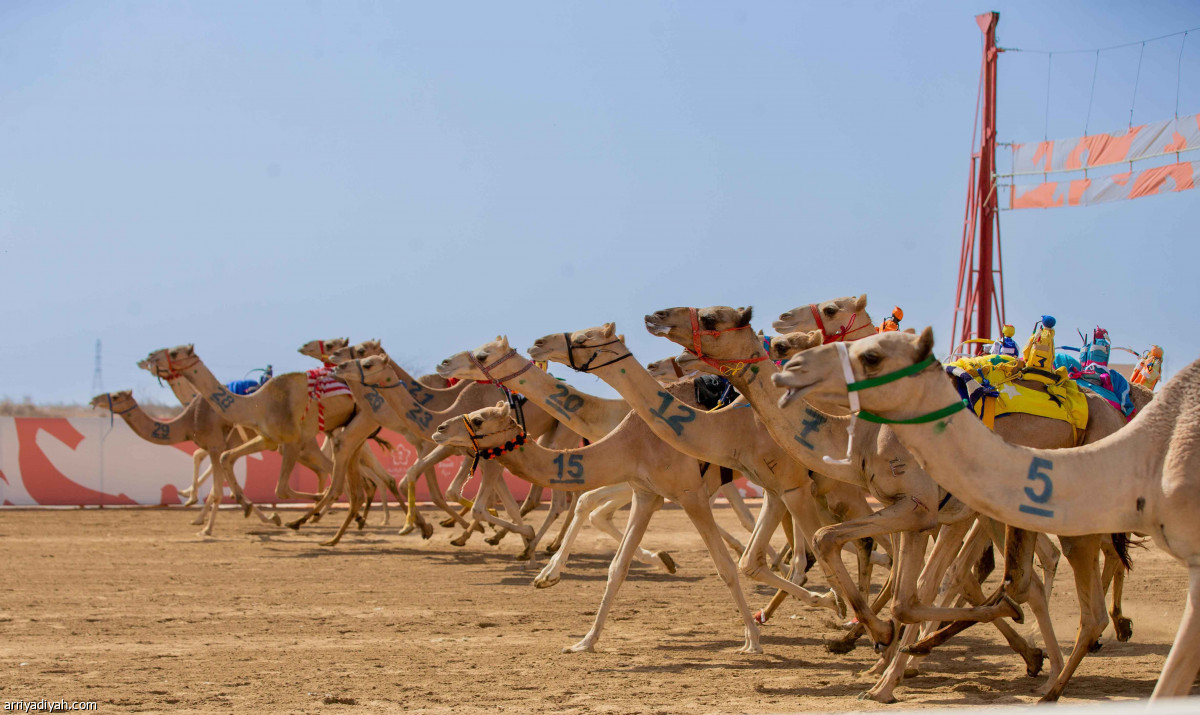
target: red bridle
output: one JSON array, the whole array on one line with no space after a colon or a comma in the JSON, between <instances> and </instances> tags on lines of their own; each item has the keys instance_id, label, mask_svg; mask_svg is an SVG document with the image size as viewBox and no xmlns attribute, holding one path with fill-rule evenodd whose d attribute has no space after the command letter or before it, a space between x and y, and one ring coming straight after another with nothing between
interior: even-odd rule
<instances>
[{"instance_id":1,"label":"red bridle","mask_svg":"<svg viewBox=\"0 0 1200 715\"><path fill-rule=\"evenodd\" d=\"M712 358L703 354L701 346L701 336L706 335L718 336L724 333L751 328L750 324L722 330L699 330L698 310L692 306L689 310L693 341L693 347L689 351L703 362L718 370L722 375L735 376L739 374L747 364L765 361L768 357L764 356L741 359L722 359ZM724 367L732 364L732 368Z\"/></svg>"},{"instance_id":2,"label":"red bridle","mask_svg":"<svg viewBox=\"0 0 1200 715\"><path fill-rule=\"evenodd\" d=\"M808 304L816 323L823 335L823 344L827 344L840 341L845 341L849 333L871 328L870 324L858 327L853 329L858 313L853 313L848 323L842 326L832 334L827 331L821 316L821 312L816 304Z\"/></svg>"}]
</instances>

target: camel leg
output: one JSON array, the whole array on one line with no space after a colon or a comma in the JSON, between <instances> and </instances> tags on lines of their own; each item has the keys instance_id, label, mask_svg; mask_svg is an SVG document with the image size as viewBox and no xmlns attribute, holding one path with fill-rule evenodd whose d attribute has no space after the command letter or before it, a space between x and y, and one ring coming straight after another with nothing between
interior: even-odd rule
<instances>
[{"instance_id":1,"label":"camel leg","mask_svg":"<svg viewBox=\"0 0 1200 715\"><path fill-rule=\"evenodd\" d=\"M614 521L614 514L632 500L633 488L627 484L618 484L593 490L600 493L600 505L588 513L586 521L602 532L610 536L619 543L623 536ZM634 558L642 564L655 565L668 573L675 573L676 569L675 562L666 551L652 552L638 545L634 551Z\"/></svg>"},{"instance_id":2,"label":"camel leg","mask_svg":"<svg viewBox=\"0 0 1200 715\"><path fill-rule=\"evenodd\" d=\"M1153 700L1169 697L1183 697L1188 695L1200 669L1200 562L1193 561L1189 568L1189 593L1177 634L1151 698Z\"/></svg>"},{"instance_id":3,"label":"camel leg","mask_svg":"<svg viewBox=\"0 0 1200 715\"><path fill-rule=\"evenodd\" d=\"M762 653L762 648L759 639L759 631L740 586L737 567L725 547L717 530L708 495L702 491L690 491L682 494L678 502L687 514L703 539L720 577L731 592L744 625L744 645L738 652L749 653Z\"/></svg>"},{"instance_id":4,"label":"camel leg","mask_svg":"<svg viewBox=\"0 0 1200 715\"><path fill-rule=\"evenodd\" d=\"M722 485L719 489L720 494L723 495L733 510L739 521L747 531L752 532L754 527L755 521L753 514L750 511L736 486L732 481Z\"/></svg>"},{"instance_id":5,"label":"camel leg","mask_svg":"<svg viewBox=\"0 0 1200 715\"><path fill-rule=\"evenodd\" d=\"M766 561L766 546L780 522L786 507L781 497L769 491L764 494L764 501L748 546L739 563L740 573L748 578L761 582L778 589L782 589L806 604L836 610L836 602L832 594L817 594L793 583L771 571ZM796 551L801 551L803 547L802 543L796 545Z\"/></svg>"},{"instance_id":6,"label":"camel leg","mask_svg":"<svg viewBox=\"0 0 1200 715\"><path fill-rule=\"evenodd\" d=\"M425 472L427 488L430 498L437 507L448 513L451 517L448 525L443 522L443 525L452 526L456 523L460 523L464 527L470 526L463 517L448 504L441 490L436 478L436 474L431 475L432 469ZM409 482L410 493L412 501L415 503L415 486Z\"/></svg>"},{"instance_id":7,"label":"camel leg","mask_svg":"<svg viewBox=\"0 0 1200 715\"><path fill-rule=\"evenodd\" d=\"M617 594L626 577L635 545L640 542L651 517L663 505L663 498L656 494L641 490L635 489L632 501L632 506L626 531L609 567L608 578L600 606L597 610L592 627L578 643L563 649L565 653L592 652L598 640L608 613Z\"/></svg>"},{"instance_id":8,"label":"camel leg","mask_svg":"<svg viewBox=\"0 0 1200 715\"><path fill-rule=\"evenodd\" d=\"M558 584L562 571L571 554L574 543L586 520L582 515L604 502L611 487L603 487L580 494L573 509L574 514L568 521L568 527L561 546L547 564L534 579L533 584L538 588L548 588ZM610 535L617 539L619 545L625 538L618 533L614 527ZM625 488L629 485L623 484L619 487ZM603 533L610 533L602 527ZM628 491L632 499L632 489Z\"/></svg>"},{"instance_id":9,"label":"camel leg","mask_svg":"<svg viewBox=\"0 0 1200 715\"><path fill-rule=\"evenodd\" d=\"M347 512L342 524L332 538L320 544L329 547L337 545L347 530L351 522L355 520L361 505L361 497L363 491L361 483L362 477L358 460L352 458L345 469L346 491L349 501Z\"/></svg>"},{"instance_id":10,"label":"camel leg","mask_svg":"<svg viewBox=\"0 0 1200 715\"><path fill-rule=\"evenodd\" d=\"M1125 567L1108 537L1102 541L1102 552L1104 556L1104 563L1102 579L1105 592L1112 586L1112 609L1109 614L1114 627L1114 634L1118 641L1124 642L1129 640L1132 635L1132 621L1123 615L1122 606L1123 585L1126 573Z\"/></svg>"},{"instance_id":11,"label":"camel leg","mask_svg":"<svg viewBox=\"0 0 1200 715\"><path fill-rule=\"evenodd\" d=\"M202 477L200 468L202 461L210 455L207 450L202 448L194 451L192 456L193 464L193 475L190 487L180 492L180 494L188 498L182 506L190 506L196 503L198 490L201 485L209 475L209 471L205 471Z\"/></svg>"},{"instance_id":12,"label":"camel leg","mask_svg":"<svg viewBox=\"0 0 1200 715\"><path fill-rule=\"evenodd\" d=\"M1061 551L1046 534L1038 534L1035 553L1041 566L1043 574L1042 579L1047 601L1049 601L1052 594L1053 586L1060 561Z\"/></svg>"},{"instance_id":13,"label":"camel leg","mask_svg":"<svg viewBox=\"0 0 1200 715\"><path fill-rule=\"evenodd\" d=\"M532 527L523 523L519 515L519 509L502 477L502 470L498 464L492 461L482 461L480 465L481 480L480 491L476 497L472 511L472 517L479 521L492 524L497 527L502 527L519 534L528 541L534 534ZM493 494L498 494L508 514L516 522L509 522L491 514L487 507L489 499Z\"/></svg>"},{"instance_id":14,"label":"camel leg","mask_svg":"<svg viewBox=\"0 0 1200 715\"><path fill-rule=\"evenodd\" d=\"M549 545L545 549L546 553L551 555L557 552L561 547L571 521L577 517L575 506L579 496L579 492L568 492L568 504L569 504L567 517L560 526L559 530L556 536Z\"/></svg>"},{"instance_id":15,"label":"camel leg","mask_svg":"<svg viewBox=\"0 0 1200 715\"><path fill-rule=\"evenodd\" d=\"M1093 643L1108 625L1108 620L1098 558L1102 535L1092 535L1077 537L1060 537L1064 553L1072 567L1080 609L1080 622L1073 650L1062 671L1043 696L1040 702L1056 702L1061 696L1067 683Z\"/></svg>"},{"instance_id":16,"label":"camel leg","mask_svg":"<svg viewBox=\"0 0 1200 715\"><path fill-rule=\"evenodd\" d=\"M273 513L271 517L267 517L258 506L249 501L244 495L242 488L239 484L231 468L226 474L226 482L234 499L243 506L244 516L248 516L253 513L262 523L267 523L277 526L282 526L282 521L278 513ZM213 470L210 457L210 464L209 471Z\"/></svg>"},{"instance_id":17,"label":"camel leg","mask_svg":"<svg viewBox=\"0 0 1200 715\"><path fill-rule=\"evenodd\" d=\"M532 558L538 544L557 518L567 510L568 504L566 493L560 490L553 490L547 515L542 524L535 533L533 539L528 543L523 551L517 556L517 560L528 560ZM541 487L535 487L536 491Z\"/></svg>"}]
</instances>

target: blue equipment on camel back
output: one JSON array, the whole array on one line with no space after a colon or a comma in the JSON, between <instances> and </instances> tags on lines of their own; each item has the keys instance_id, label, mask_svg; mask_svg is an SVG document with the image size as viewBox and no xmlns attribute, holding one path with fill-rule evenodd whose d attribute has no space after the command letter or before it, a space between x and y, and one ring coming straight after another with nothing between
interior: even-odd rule
<instances>
[{"instance_id":1,"label":"blue equipment on camel back","mask_svg":"<svg viewBox=\"0 0 1200 715\"><path fill-rule=\"evenodd\" d=\"M246 379L236 380L229 383L226 386L231 393L244 396L251 394L268 381L273 375L273 367L269 365L264 369L251 370L251 373L258 371L262 373L260 380Z\"/></svg>"}]
</instances>

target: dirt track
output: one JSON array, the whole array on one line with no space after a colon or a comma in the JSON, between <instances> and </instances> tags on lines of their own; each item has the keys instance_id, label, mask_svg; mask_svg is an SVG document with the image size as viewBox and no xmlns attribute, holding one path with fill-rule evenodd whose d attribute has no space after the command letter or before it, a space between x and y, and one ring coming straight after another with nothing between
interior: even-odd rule
<instances>
[{"instance_id":1,"label":"dirt track","mask_svg":"<svg viewBox=\"0 0 1200 715\"><path fill-rule=\"evenodd\" d=\"M332 529L329 521L297 533L267 529L223 511L215 540L200 541L189 523L195 512L156 510L0 511L3 581L0 585L0 699L97 700L101 711L183 710L501 712L777 712L807 710L898 709L854 699L871 681L858 673L874 663L869 647L834 657L821 644L833 631L828 615L791 602L763 630L764 656L731 653L741 642L741 630L727 592L681 510L665 510L653 520L644 545L672 550L680 568L674 577L635 564L595 654L563 655L559 650L582 637L599 602L614 542L588 528L560 585L540 591L529 585L538 568L513 561L516 539L491 548L478 535L462 550L449 545L450 532L440 529L428 543L379 525L349 535L337 549L316 546ZM1084 661L1063 702L1149 696L1184 604L1185 570L1160 552L1134 551L1135 569L1126 584L1125 612L1134 619L1134 640L1118 644L1106 630L1103 650ZM921 674L896 690L902 704L938 706L1032 701L1042 680L1030 678L993 629L976 627L924 661ZM1053 595L1058 638L1069 648L1077 616L1069 567L1064 559ZM754 608L766 601L766 589L745 584ZM745 535L727 509L717 516L734 534ZM327 694L356 700L358 706L322 703Z\"/></svg>"}]
</instances>

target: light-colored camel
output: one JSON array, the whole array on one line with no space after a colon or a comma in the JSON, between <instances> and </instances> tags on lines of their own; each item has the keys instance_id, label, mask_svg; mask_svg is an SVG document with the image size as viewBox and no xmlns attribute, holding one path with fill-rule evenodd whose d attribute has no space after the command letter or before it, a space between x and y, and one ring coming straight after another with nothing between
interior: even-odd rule
<instances>
[{"instance_id":1,"label":"light-colored camel","mask_svg":"<svg viewBox=\"0 0 1200 715\"><path fill-rule=\"evenodd\" d=\"M317 360L328 366L332 365L330 358L332 353L349 345L349 337L345 337L326 340L313 340L306 343L298 349L299 353Z\"/></svg>"},{"instance_id":2,"label":"light-colored camel","mask_svg":"<svg viewBox=\"0 0 1200 715\"><path fill-rule=\"evenodd\" d=\"M854 382L860 418L869 413L894 422L892 428L938 482L983 514L1024 529L1070 535L1086 535L1098 530L1150 535L1156 544L1189 567L1189 591L1181 625L1152 698L1187 696L1200 669L1200 519L1200 383L1200 360L1183 369L1127 427L1096 443L1069 450L1038 450L1009 444L967 413L957 391L935 362L928 362L933 346L933 331L927 328L920 336L889 332L842 348L826 346L807 351L792 359L777 382L787 390L784 400L798 395L816 403L844 409L853 407L847 392L848 380Z\"/></svg>"},{"instance_id":3,"label":"light-colored camel","mask_svg":"<svg viewBox=\"0 0 1200 715\"><path fill-rule=\"evenodd\" d=\"M537 340L528 352L536 360L550 360L591 372L613 386L659 438L678 450L703 461L737 470L764 489L764 500L751 540L740 560L742 574L776 588L782 588L806 603L834 608L839 607L832 594L820 597L773 573L767 562L767 546L786 509L792 516L797 558L793 558L793 576L803 566L800 545L809 543L809 538L824 522L813 493L814 476L788 458L758 424L753 410L743 408L744 402L708 414L689 407L659 383L634 359L611 324L572 333L556 333ZM862 490L834 484L828 501L851 514L871 513Z\"/></svg>"},{"instance_id":4,"label":"light-colored camel","mask_svg":"<svg viewBox=\"0 0 1200 715\"><path fill-rule=\"evenodd\" d=\"M347 382L357 382L371 389L370 397L364 397L376 418L391 429L401 426L392 420L397 417L408 422L407 429L427 439L440 421L492 404L505 395L499 387L472 382L462 389L454 403L444 410L434 411L417 402L404 387L409 384L395 373L392 361L385 354L347 361L334 368L334 374ZM529 559L549 524L536 532L522 521L517 507L498 471L484 464L481 473L484 482L472 511L474 518L519 533L525 541L525 549L518 555L518 559ZM559 421L536 405L529 404L524 407L524 415L529 433L551 445L560 440L567 444L577 441L578 437L565 428L559 429ZM433 450L417 461L409 470L410 475L420 474L432 464L450 454L448 450ZM505 521L489 513L486 507L493 491L499 494L513 522ZM461 545L469 531L453 543ZM453 498L455 494L453 486L447 493ZM385 414L382 410L387 405L391 411Z\"/></svg>"},{"instance_id":5,"label":"light-colored camel","mask_svg":"<svg viewBox=\"0 0 1200 715\"><path fill-rule=\"evenodd\" d=\"M518 356L503 335L474 349L451 356L437 366L439 375L465 380L492 380L557 414L561 422L582 437L594 442L602 439L620 426L631 410L623 400L602 398L582 392L536 367L532 361ZM581 517L594 514L598 528L620 541L621 535L611 520L613 512L632 501L634 487L617 483L604 487L602 494L584 493L580 497L562 545L533 583L540 588L552 586L558 582L574 541L583 523ZM675 570L674 562L666 552L651 552L635 544L634 557L643 563L655 563L672 574ZM687 474L703 473L707 466L698 464L695 459L680 454L681 461L671 462L672 468ZM720 490L744 511L752 530L753 522L733 484L721 485ZM502 357L505 361L484 371L484 367ZM728 542L736 540L722 530L722 537ZM661 448L676 451L660 441ZM729 497L729 489L734 489L734 497Z\"/></svg>"},{"instance_id":6,"label":"light-colored camel","mask_svg":"<svg viewBox=\"0 0 1200 715\"><path fill-rule=\"evenodd\" d=\"M750 309L717 307L700 309L678 308L665 310L646 317L648 330L689 348L702 358L724 367L737 388L751 401L777 440L797 460L813 469L825 463L828 476L867 486L887 507L870 517L828 528L818 538L818 555L842 579L849 580L837 556L842 539L901 532L900 567L894 616L902 623L950 620L991 622L1000 616L1021 614L1003 587L985 606L954 610L932 605L933 591L958 550L970 521L960 521L934 549L928 562L934 566L922 595L919 574L925 564L925 531L936 527L939 509L928 509L940 496L934 483L915 465L888 429L864 422L856 426L853 443L858 450L840 466L821 458L837 443L845 454L849 426L800 403L787 414L776 403L782 391L765 378L776 371L749 327ZM1075 650L1065 668L1058 669L1057 643L1050 623L1046 590L1031 578L1032 552L1037 542L1036 535L1011 532L1010 547L1021 549L1021 558L1006 561L1018 600L1029 599L1038 617L1053 662L1046 700L1057 699L1081 659L1106 625L1102 576L1097 558L1103 536L1093 535L1075 540L1067 550L1079 588L1081 603L1081 623ZM1009 440L1052 448L1075 443L1071 425L1030 415L1012 415L997 423L997 430ZM1104 400L1093 401L1086 439L1093 441L1120 428L1124 421ZM907 658L895 658L894 666L867 696L888 701ZM888 626L868 609L860 596L853 605L878 644L880 631ZM1041 656L1004 632L1035 673ZM831 342L831 332L824 326L810 334L812 343ZM833 334L846 334L845 324L869 325L869 319L854 316ZM919 631L908 629L901 647L911 645ZM855 312L865 310L865 296L854 301ZM884 646L896 641L893 634L885 634Z\"/></svg>"},{"instance_id":7,"label":"light-colored camel","mask_svg":"<svg viewBox=\"0 0 1200 715\"><path fill-rule=\"evenodd\" d=\"M633 504L626 531L610 567L604 595L591 629L580 641L563 652L593 651L613 602L626 577L633 550L640 541L651 516L667 497L682 507L702 537L719 574L733 596L743 623L745 639L740 652L761 653L758 630L739 586L737 570L717 530L708 501L721 482L714 469L700 476L695 462L672 450L660 448L658 439L649 430L626 427L638 425L640 418L629 412L619 427L594 443L578 449L550 450L518 437L524 433L505 402L442 423L432 437L441 444L484 450L499 447L504 452L494 459L517 476L544 487L584 491L629 481L634 489ZM680 473L681 459L687 473Z\"/></svg>"},{"instance_id":8,"label":"light-colored camel","mask_svg":"<svg viewBox=\"0 0 1200 715\"><path fill-rule=\"evenodd\" d=\"M160 422L146 414L137 403L130 390L98 395L91 400L92 408L104 408L121 417L140 438L156 444L167 445L190 441L213 454L222 454L231 436L229 426L215 414L203 400L193 399L182 413L170 420ZM207 515L201 535L211 537L224 487L228 485L237 502L260 518L264 522L279 525L281 521L278 514L267 517L245 498L235 478L217 465L213 474L213 485L207 504Z\"/></svg>"},{"instance_id":9,"label":"light-colored camel","mask_svg":"<svg viewBox=\"0 0 1200 715\"><path fill-rule=\"evenodd\" d=\"M402 387L412 396L413 400L427 410L434 412L444 411L452 406L463 391L469 388L471 383L463 382L447 387L432 387L421 381L425 377L417 378L408 373L404 368L389 357L378 339L365 341L333 351L330 355L330 362L335 365L351 360L381 355L387 357L388 364L398 380L403 383ZM432 377L444 383L444 379L436 375Z\"/></svg>"}]
</instances>

